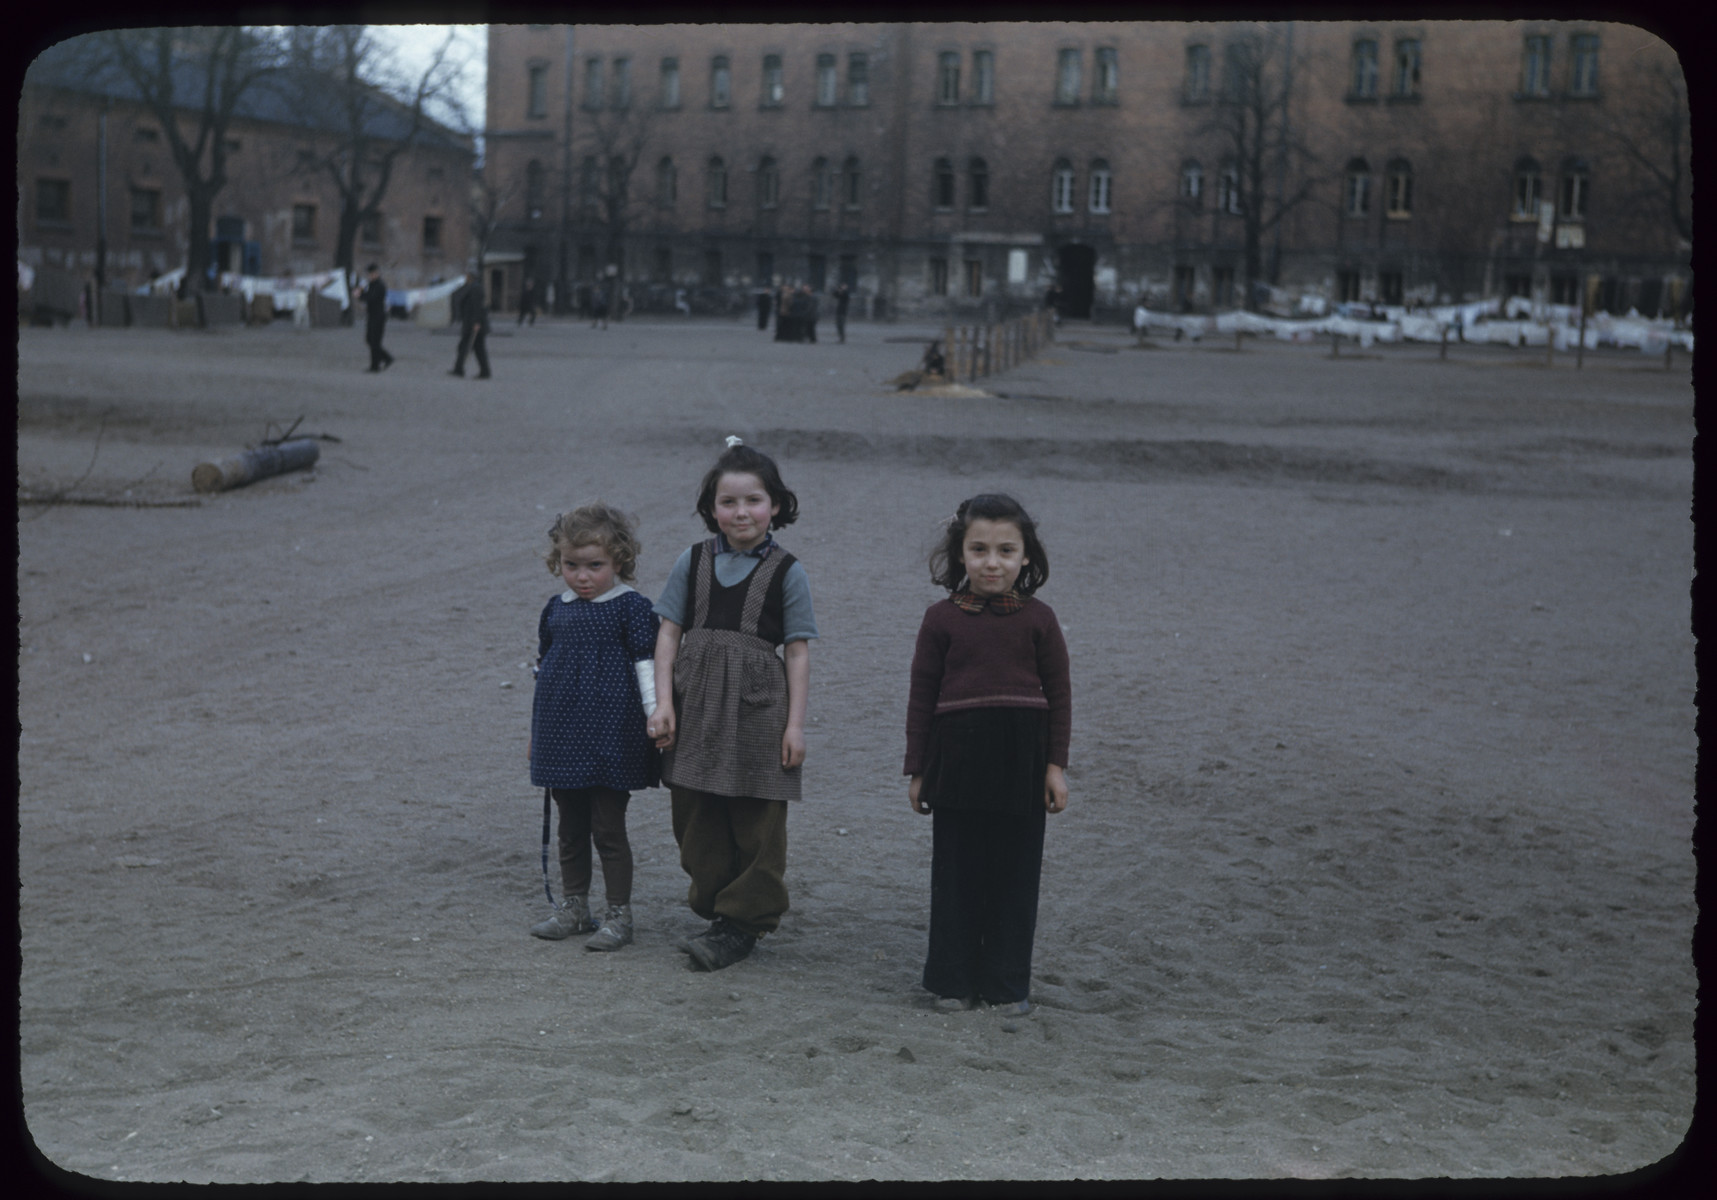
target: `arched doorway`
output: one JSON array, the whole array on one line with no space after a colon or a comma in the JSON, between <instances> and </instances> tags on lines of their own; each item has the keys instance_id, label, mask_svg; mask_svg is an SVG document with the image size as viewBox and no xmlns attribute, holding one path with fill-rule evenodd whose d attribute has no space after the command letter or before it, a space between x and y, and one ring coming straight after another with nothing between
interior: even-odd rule
<instances>
[{"instance_id":1,"label":"arched doorway","mask_svg":"<svg viewBox=\"0 0 1717 1200\"><path fill-rule=\"evenodd\" d=\"M1094 298L1094 276L1096 253L1093 247L1080 244L1067 244L1059 247L1057 279L1063 293L1062 314L1067 317L1085 319L1090 317Z\"/></svg>"}]
</instances>

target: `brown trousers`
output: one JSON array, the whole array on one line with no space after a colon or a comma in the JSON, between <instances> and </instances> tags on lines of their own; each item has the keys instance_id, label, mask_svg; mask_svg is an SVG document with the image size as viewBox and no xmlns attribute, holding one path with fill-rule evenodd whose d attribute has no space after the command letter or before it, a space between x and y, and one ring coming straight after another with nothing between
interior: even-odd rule
<instances>
[{"instance_id":1,"label":"brown trousers","mask_svg":"<svg viewBox=\"0 0 1717 1200\"><path fill-rule=\"evenodd\" d=\"M673 830L680 849L682 866L689 876L688 905L707 921L721 916L748 934L760 936L776 929L789 904L784 878L787 842L785 801L724 796L687 789L671 788Z\"/></svg>"}]
</instances>

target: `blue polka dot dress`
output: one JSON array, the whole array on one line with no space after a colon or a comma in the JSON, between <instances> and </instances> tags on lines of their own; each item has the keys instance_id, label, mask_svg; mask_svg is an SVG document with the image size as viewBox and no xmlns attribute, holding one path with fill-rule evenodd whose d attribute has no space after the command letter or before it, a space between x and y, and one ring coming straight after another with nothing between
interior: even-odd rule
<instances>
[{"instance_id":1,"label":"blue polka dot dress","mask_svg":"<svg viewBox=\"0 0 1717 1200\"><path fill-rule=\"evenodd\" d=\"M659 758L648 740L634 663L653 659L659 621L650 600L623 583L597 600L582 600L569 591L549 601L539 621L539 667L533 700L531 778L533 786L568 789L602 786L628 792L659 784Z\"/></svg>"}]
</instances>

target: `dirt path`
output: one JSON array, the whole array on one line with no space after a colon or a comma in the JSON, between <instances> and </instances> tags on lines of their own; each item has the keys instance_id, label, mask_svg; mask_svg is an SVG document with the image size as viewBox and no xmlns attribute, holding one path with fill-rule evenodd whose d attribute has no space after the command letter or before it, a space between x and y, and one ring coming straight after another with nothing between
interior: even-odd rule
<instances>
[{"instance_id":1,"label":"dirt path","mask_svg":"<svg viewBox=\"0 0 1717 1200\"><path fill-rule=\"evenodd\" d=\"M398 327L391 372L366 376L359 332L20 331L19 485L152 500L187 498L193 463L260 438L269 420L336 435L316 470L178 508L22 507L19 518L23 1095L30 1132L54 1163L92 1178L160 1181L877 1179L1584 1175L1641 1168L1677 1148L1694 1101L1691 393L1688 378L1621 355L1545 370L1501 352L1396 349L1359 360L1277 343L1136 350L1105 332L1068 330L1045 358L989 383L994 399L928 399L879 386L918 357L911 327L856 326L847 345L778 345L740 324L627 324L603 333L550 321L494 341L495 381L449 380L452 339ZM671 939L693 929L661 791L633 799L638 945L608 957L525 935L544 904L536 854L541 808L524 768L535 616L554 587L537 554L555 512L598 494L640 513L646 594L698 532L694 485L730 431L775 454L804 511L783 539L807 564L824 638L814 646L807 798L790 821L793 912L747 963L713 976L690 972ZM1072 806L1049 827L1031 1019L932 1014L918 989L928 896L928 823L909 812L900 771L906 675L935 524L967 493L1013 490L1041 519L1075 672Z\"/></svg>"}]
</instances>

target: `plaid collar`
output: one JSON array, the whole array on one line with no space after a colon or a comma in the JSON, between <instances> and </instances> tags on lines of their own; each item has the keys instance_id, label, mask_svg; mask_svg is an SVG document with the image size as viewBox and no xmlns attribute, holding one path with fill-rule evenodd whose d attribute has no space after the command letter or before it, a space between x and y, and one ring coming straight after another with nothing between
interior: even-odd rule
<instances>
[{"instance_id":1,"label":"plaid collar","mask_svg":"<svg viewBox=\"0 0 1717 1200\"><path fill-rule=\"evenodd\" d=\"M767 533L763 541L751 549L742 551L735 550L728 542L724 535L718 531L713 539L716 554L734 553L766 560L770 553L779 547L771 533Z\"/></svg>"},{"instance_id":2,"label":"plaid collar","mask_svg":"<svg viewBox=\"0 0 1717 1200\"><path fill-rule=\"evenodd\" d=\"M950 597L951 601L965 612L976 614L983 612L986 607L994 611L999 615L1006 615L1020 611L1025 605L1027 598L1023 596L1014 588L1001 595L985 598L978 595L971 591L955 591Z\"/></svg>"}]
</instances>

